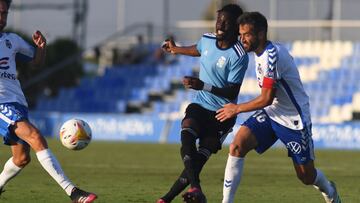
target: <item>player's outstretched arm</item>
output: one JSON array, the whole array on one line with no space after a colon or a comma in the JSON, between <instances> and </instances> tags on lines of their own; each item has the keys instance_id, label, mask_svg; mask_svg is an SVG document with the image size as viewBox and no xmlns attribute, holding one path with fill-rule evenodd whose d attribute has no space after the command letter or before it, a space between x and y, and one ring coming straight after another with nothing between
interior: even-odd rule
<instances>
[{"instance_id":1,"label":"player's outstretched arm","mask_svg":"<svg viewBox=\"0 0 360 203\"><path fill-rule=\"evenodd\" d=\"M196 45L187 46L179 47L181 46L176 46L175 42L171 39L166 39L162 44L162 48L165 52L173 54L179 54L191 56L197 57L201 55L198 51Z\"/></svg>"},{"instance_id":2,"label":"player's outstretched arm","mask_svg":"<svg viewBox=\"0 0 360 203\"><path fill-rule=\"evenodd\" d=\"M36 51L35 56L32 62L36 65L43 65L45 61L46 51L46 40L45 38L40 31L37 30L33 35L32 37L33 41L36 46Z\"/></svg>"},{"instance_id":3,"label":"player's outstretched arm","mask_svg":"<svg viewBox=\"0 0 360 203\"><path fill-rule=\"evenodd\" d=\"M234 117L238 114L244 112L248 112L258 110L263 108L269 105L271 105L275 96L276 89L274 88L262 88L261 93L259 96L248 102L239 104L238 105L230 103L225 105L224 106L224 107L218 110L216 116L217 120L221 121L222 122L230 118Z\"/></svg>"}]
</instances>

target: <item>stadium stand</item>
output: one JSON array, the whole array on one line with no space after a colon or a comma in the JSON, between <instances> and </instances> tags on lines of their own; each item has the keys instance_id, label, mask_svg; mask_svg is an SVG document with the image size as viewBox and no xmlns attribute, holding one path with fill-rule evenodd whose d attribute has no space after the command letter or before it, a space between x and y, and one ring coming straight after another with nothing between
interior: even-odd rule
<instances>
[{"instance_id":1,"label":"stadium stand","mask_svg":"<svg viewBox=\"0 0 360 203\"><path fill-rule=\"evenodd\" d=\"M83 78L77 87L65 89L61 89L59 95L55 98L43 98L39 100L36 111L84 112L99 113L143 113L157 115L167 115L173 118L179 118L183 116L184 107L191 99L195 92L182 89L181 78L185 75L196 75L198 68L198 58L180 56L175 64L144 64L115 66L106 68L105 73L101 76L90 78ZM309 95L313 122L322 123L339 123L353 120L358 117L360 110L360 84L357 77L360 73L360 42L340 41L294 41L296 42L283 44L290 50L299 69L305 88ZM239 98L240 102L246 101L257 95L259 90L255 77L255 71L249 66ZM241 114L239 120L245 119L247 115Z\"/></svg>"}]
</instances>

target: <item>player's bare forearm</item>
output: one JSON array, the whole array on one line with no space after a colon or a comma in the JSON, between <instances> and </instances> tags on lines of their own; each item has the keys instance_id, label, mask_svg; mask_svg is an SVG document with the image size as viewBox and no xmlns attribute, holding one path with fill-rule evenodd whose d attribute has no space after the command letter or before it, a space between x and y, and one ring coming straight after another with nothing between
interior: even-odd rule
<instances>
[{"instance_id":1,"label":"player's bare forearm","mask_svg":"<svg viewBox=\"0 0 360 203\"><path fill-rule=\"evenodd\" d=\"M197 57L201 55L198 51L195 44L191 46L177 47L173 47L172 49L172 53L174 54L178 54L190 56Z\"/></svg>"},{"instance_id":2,"label":"player's bare forearm","mask_svg":"<svg viewBox=\"0 0 360 203\"><path fill-rule=\"evenodd\" d=\"M36 51L35 56L32 62L33 62L34 65L43 65L45 61L46 51L46 40L45 38L40 31L36 31L33 35L32 37L33 41L36 46Z\"/></svg>"},{"instance_id":3,"label":"player's bare forearm","mask_svg":"<svg viewBox=\"0 0 360 203\"><path fill-rule=\"evenodd\" d=\"M46 48L41 48L37 47L35 56L33 61L32 62L34 65L41 66L45 63L46 52Z\"/></svg>"},{"instance_id":4,"label":"player's bare forearm","mask_svg":"<svg viewBox=\"0 0 360 203\"><path fill-rule=\"evenodd\" d=\"M238 115L238 113L247 112L258 110L263 108L272 104L275 94L276 89L272 88L262 88L261 94L259 96L248 102L244 103L238 105L236 111Z\"/></svg>"},{"instance_id":5,"label":"player's bare forearm","mask_svg":"<svg viewBox=\"0 0 360 203\"><path fill-rule=\"evenodd\" d=\"M230 118L234 117L238 114L240 113L253 111L261 109L267 106L272 104L276 90L271 88L272 89L262 88L262 90L261 95L260 95L254 99L248 102L242 103L237 105L232 103L224 105L224 107L218 110L217 113L216 118L220 121L222 122Z\"/></svg>"},{"instance_id":6,"label":"player's bare forearm","mask_svg":"<svg viewBox=\"0 0 360 203\"><path fill-rule=\"evenodd\" d=\"M177 46L176 46L175 42L171 39L168 39L164 41L162 45L162 48L165 52L173 54L178 54L192 56L197 57L201 55L198 51L196 45L186 46L181 47Z\"/></svg>"}]
</instances>

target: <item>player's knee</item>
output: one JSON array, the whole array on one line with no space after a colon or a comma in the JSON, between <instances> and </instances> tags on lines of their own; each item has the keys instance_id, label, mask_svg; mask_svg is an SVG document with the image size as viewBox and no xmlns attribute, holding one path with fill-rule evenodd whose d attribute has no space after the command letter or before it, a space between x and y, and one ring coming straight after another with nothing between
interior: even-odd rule
<instances>
[{"instance_id":1,"label":"player's knee","mask_svg":"<svg viewBox=\"0 0 360 203\"><path fill-rule=\"evenodd\" d=\"M35 130L32 130L29 136L29 139L30 143L29 143L31 146L35 151L39 151L44 149L47 148L47 144L45 139L44 138L40 133L38 129L33 129Z\"/></svg>"},{"instance_id":2,"label":"player's knee","mask_svg":"<svg viewBox=\"0 0 360 203\"><path fill-rule=\"evenodd\" d=\"M184 144L189 145L189 144L191 145L195 144L195 142L198 136L197 132L192 128L182 128L181 133L181 141L184 146Z\"/></svg>"},{"instance_id":3,"label":"player's knee","mask_svg":"<svg viewBox=\"0 0 360 203\"><path fill-rule=\"evenodd\" d=\"M232 142L229 146L229 154L232 156L240 157L244 157L246 154L241 146L241 145L233 143Z\"/></svg>"},{"instance_id":4,"label":"player's knee","mask_svg":"<svg viewBox=\"0 0 360 203\"><path fill-rule=\"evenodd\" d=\"M13 157L13 161L15 165L21 168L25 167L26 165L30 163L31 159L30 155L26 154L23 154L15 157Z\"/></svg>"}]
</instances>

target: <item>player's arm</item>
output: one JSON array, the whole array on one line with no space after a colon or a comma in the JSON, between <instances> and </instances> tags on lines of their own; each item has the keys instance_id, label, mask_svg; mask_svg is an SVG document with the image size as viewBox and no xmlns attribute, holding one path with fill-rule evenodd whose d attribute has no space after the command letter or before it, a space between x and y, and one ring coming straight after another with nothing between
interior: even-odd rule
<instances>
[{"instance_id":1,"label":"player's arm","mask_svg":"<svg viewBox=\"0 0 360 203\"><path fill-rule=\"evenodd\" d=\"M269 105L271 105L275 96L276 89L275 89L273 84L273 80L269 78L264 78L264 83L268 82L271 83L265 86L266 85L264 85L261 90L261 94L259 96L248 102L242 103L237 105L231 103L224 105L224 107L218 110L217 113L216 118L220 121L222 122L230 118L235 117L238 113L253 111L261 109Z\"/></svg>"},{"instance_id":2,"label":"player's arm","mask_svg":"<svg viewBox=\"0 0 360 203\"><path fill-rule=\"evenodd\" d=\"M240 84L231 84L227 87L220 88L205 83L201 80L198 78L189 76L185 76L182 81L185 88L188 88L196 90L202 90L210 92L215 95L226 98L230 100L232 100L236 99L240 90Z\"/></svg>"},{"instance_id":3,"label":"player's arm","mask_svg":"<svg viewBox=\"0 0 360 203\"><path fill-rule=\"evenodd\" d=\"M36 46L36 49L34 58L32 61L33 64L36 65L43 65L45 61L46 51L46 40L45 38L40 31L36 31L33 35L32 37L33 41Z\"/></svg>"},{"instance_id":4,"label":"player's arm","mask_svg":"<svg viewBox=\"0 0 360 203\"><path fill-rule=\"evenodd\" d=\"M167 41L166 39L162 45L163 50L166 52L174 54L179 54L183 55L194 56L196 57L201 55L197 49L197 45L186 46L180 47L181 46L176 46L175 42L171 39L168 39Z\"/></svg>"}]
</instances>

